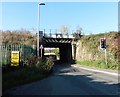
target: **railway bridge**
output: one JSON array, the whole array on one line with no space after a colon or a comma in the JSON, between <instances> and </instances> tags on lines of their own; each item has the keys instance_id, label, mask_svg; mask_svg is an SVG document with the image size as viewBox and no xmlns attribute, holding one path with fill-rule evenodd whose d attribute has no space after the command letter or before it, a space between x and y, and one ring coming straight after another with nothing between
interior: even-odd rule
<instances>
[{"instance_id":1,"label":"railway bridge","mask_svg":"<svg viewBox=\"0 0 120 97\"><path fill-rule=\"evenodd\" d=\"M78 39L82 36L81 35L76 33L72 34L68 35L70 34L62 34L61 32L51 33L51 32L49 33L44 30L45 31L39 31L39 48L41 44L45 48L59 48L60 60L60 62L69 63L74 62L76 59L76 51L77 43ZM43 49L42 53L44 57L44 49ZM41 52L38 53L41 54Z\"/></svg>"}]
</instances>

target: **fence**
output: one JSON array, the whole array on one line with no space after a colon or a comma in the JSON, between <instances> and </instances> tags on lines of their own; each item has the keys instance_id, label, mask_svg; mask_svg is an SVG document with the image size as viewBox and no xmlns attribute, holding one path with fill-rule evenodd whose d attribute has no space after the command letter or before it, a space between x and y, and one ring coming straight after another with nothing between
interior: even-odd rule
<instances>
[{"instance_id":1,"label":"fence","mask_svg":"<svg viewBox=\"0 0 120 97\"><path fill-rule=\"evenodd\" d=\"M19 51L20 53L20 61L24 61L29 55L33 53L34 55L35 53L35 49L32 48L32 47L25 45L0 45L0 63L2 66L5 65L10 64L11 58L10 59L11 55L11 51Z\"/></svg>"}]
</instances>

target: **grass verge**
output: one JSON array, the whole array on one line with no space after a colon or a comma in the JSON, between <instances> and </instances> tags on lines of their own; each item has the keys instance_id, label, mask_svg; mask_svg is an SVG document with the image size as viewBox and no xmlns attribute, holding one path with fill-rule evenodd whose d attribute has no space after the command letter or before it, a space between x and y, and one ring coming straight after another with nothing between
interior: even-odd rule
<instances>
[{"instance_id":1,"label":"grass verge","mask_svg":"<svg viewBox=\"0 0 120 97\"><path fill-rule=\"evenodd\" d=\"M7 72L3 72L2 75L2 87L3 91L10 88L21 85L35 81L42 79L48 76L49 72L43 72L42 70L42 73L39 69L35 68L32 68L27 67L23 68L20 68L13 71Z\"/></svg>"},{"instance_id":2,"label":"grass verge","mask_svg":"<svg viewBox=\"0 0 120 97\"><path fill-rule=\"evenodd\" d=\"M76 63L81 65L86 66L95 67L105 69L117 70L120 69L117 65L113 65L110 63L106 64L105 61L100 60L98 61L76 61Z\"/></svg>"}]
</instances>

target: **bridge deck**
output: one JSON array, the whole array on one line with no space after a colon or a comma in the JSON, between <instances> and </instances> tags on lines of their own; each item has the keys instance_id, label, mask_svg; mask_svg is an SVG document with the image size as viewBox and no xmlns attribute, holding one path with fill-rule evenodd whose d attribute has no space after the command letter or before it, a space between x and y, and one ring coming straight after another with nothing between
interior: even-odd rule
<instances>
[{"instance_id":1,"label":"bridge deck","mask_svg":"<svg viewBox=\"0 0 120 97\"><path fill-rule=\"evenodd\" d=\"M47 43L71 43L73 39L71 38L44 38L44 41Z\"/></svg>"}]
</instances>

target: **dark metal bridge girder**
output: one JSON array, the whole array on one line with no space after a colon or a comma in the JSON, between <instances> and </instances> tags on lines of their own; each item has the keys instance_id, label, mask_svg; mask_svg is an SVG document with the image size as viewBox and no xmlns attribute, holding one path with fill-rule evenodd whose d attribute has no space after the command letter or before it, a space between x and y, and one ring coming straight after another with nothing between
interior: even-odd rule
<instances>
[{"instance_id":1,"label":"dark metal bridge girder","mask_svg":"<svg viewBox=\"0 0 120 97\"><path fill-rule=\"evenodd\" d=\"M72 39L70 38L44 38L45 43L71 43L72 41Z\"/></svg>"}]
</instances>

